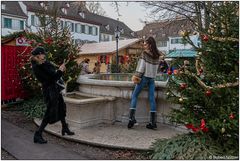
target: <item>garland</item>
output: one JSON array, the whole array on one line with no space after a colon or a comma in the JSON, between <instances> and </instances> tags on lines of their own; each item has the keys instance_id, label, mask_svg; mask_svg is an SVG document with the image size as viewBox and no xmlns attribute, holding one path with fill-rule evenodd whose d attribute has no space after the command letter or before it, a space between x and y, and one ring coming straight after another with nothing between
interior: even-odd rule
<instances>
[{"instance_id":1,"label":"garland","mask_svg":"<svg viewBox=\"0 0 240 161\"><path fill-rule=\"evenodd\" d=\"M227 38L219 37L212 37L213 40L216 40L222 42L228 41L239 42L239 39L237 38L225 37Z\"/></svg>"},{"instance_id":2,"label":"garland","mask_svg":"<svg viewBox=\"0 0 240 161\"><path fill-rule=\"evenodd\" d=\"M189 72L191 71L186 70L185 69L184 74L186 74L195 78L196 80L202 88L207 89L219 88L220 90L220 88L235 87L239 85L239 81L237 80L236 82L232 83L221 84L211 87L212 86L207 86L196 74Z\"/></svg>"}]
</instances>

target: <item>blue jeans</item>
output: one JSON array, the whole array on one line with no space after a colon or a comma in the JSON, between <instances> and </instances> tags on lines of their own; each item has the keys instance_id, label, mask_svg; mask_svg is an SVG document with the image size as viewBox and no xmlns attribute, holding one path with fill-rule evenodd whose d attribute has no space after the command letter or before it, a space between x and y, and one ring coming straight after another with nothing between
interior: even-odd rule
<instances>
[{"instance_id":1,"label":"blue jeans","mask_svg":"<svg viewBox=\"0 0 240 161\"><path fill-rule=\"evenodd\" d=\"M131 108L129 109L136 109L137 100L140 93L145 86L146 84L148 87L148 97L150 104L150 112L156 112L156 104L154 95L155 87L154 78L151 78L143 76L140 83L136 85L132 95L131 102Z\"/></svg>"}]
</instances>

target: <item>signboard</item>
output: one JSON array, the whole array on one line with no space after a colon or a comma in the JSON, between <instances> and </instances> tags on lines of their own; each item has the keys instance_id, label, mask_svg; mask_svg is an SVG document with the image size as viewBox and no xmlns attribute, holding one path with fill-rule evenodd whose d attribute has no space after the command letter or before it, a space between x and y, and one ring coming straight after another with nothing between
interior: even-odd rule
<instances>
[{"instance_id":1,"label":"signboard","mask_svg":"<svg viewBox=\"0 0 240 161\"><path fill-rule=\"evenodd\" d=\"M16 46L29 46L29 45L25 37L18 37L16 40Z\"/></svg>"}]
</instances>

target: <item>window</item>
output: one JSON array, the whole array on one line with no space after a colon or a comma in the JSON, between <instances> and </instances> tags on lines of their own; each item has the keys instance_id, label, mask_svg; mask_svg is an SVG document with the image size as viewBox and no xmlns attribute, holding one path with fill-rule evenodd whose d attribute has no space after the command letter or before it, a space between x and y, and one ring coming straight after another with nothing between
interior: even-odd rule
<instances>
[{"instance_id":1,"label":"window","mask_svg":"<svg viewBox=\"0 0 240 161\"><path fill-rule=\"evenodd\" d=\"M34 26L35 24L35 16L33 15L31 15L31 25Z\"/></svg>"},{"instance_id":2,"label":"window","mask_svg":"<svg viewBox=\"0 0 240 161\"><path fill-rule=\"evenodd\" d=\"M181 38L174 38L176 39L171 39L171 44L182 44L183 43L183 39Z\"/></svg>"},{"instance_id":3,"label":"window","mask_svg":"<svg viewBox=\"0 0 240 161\"><path fill-rule=\"evenodd\" d=\"M162 47L166 47L167 45L167 41L158 41L157 44L157 46Z\"/></svg>"},{"instance_id":4,"label":"window","mask_svg":"<svg viewBox=\"0 0 240 161\"><path fill-rule=\"evenodd\" d=\"M74 23L73 23L69 21L65 21L64 23L64 27L69 29L70 32L74 32Z\"/></svg>"},{"instance_id":5,"label":"window","mask_svg":"<svg viewBox=\"0 0 240 161\"><path fill-rule=\"evenodd\" d=\"M85 33L85 25L81 25L81 33Z\"/></svg>"},{"instance_id":6,"label":"window","mask_svg":"<svg viewBox=\"0 0 240 161\"><path fill-rule=\"evenodd\" d=\"M71 32L74 32L74 23L71 23Z\"/></svg>"},{"instance_id":7,"label":"window","mask_svg":"<svg viewBox=\"0 0 240 161\"><path fill-rule=\"evenodd\" d=\"M1 9L5 10L6 8L6 4L2 4L1 7Z\"/></svg>"},{"instance_id":8,"label":"window","mask_svg":"<svg viewBox=\"0 0 240 161\"><path fill-rule=\"evenodd\" d=\"M4 28L7 28L12 29L12 19L6 18L4 18Z\"/></svg>"},{"instance_id":9,"label":"window","mask_svg":"<svg viewBox=\"0 0 240 161\"><path fill-rule=\"evenodd\" d=\"M20 20L20 30L23 30L24 28L24 21Z\"/></svg>"},{"instance_id":10,"label":"window","mask_svg":"<svg viewBox=\"0 0 240 161\"><path fill-rule=\"evenodd\" d=\"M89 26L85 25L85 32L83 33L88 34L89 34Z\"/></svg>"},{"instance_id":11,"label":"window","mask_svg":"<svg viewBox=\"0 0 240 161\"><path fill-rule=\"evenodd\" d=\"M99 28L95 27L96 33L95 35L98 35L98 29Z\"/></svg>"},{"instance_id":12,"label":"window","mask_svg":"<svg viewBox=\"0 0 240 161\"><path fill-rule=\"evenodd\" d=\"M61 29L65 28L64 27L64 23L61 19L60 24Z\"/></svg>"},{"instance_id":13,"label":"window","mask_svg":"<svg viewBox=\"0 0 240 161\"><path fill-rule=\"evenodd\" d=\"M68 3L66 3L66 7L69 8L70 6L70 4Z\"/></svg>"},{"instance_id":14,"label":"window","mask_svg":"<svg viewBox=\"0 0 240 161\"><path fill-rule=\"evenodd\" d=\"M89 26L89 34L92 35L93 35L93 27L91 26Z\"/></svg>"},{"instance_id":15,"label":"window","mask_svg":"<svg viewBox=\"0 0 240 161\"><path fill-rule=\"evenodd\" d=\"M104 35L103 37L103 41L109 41L110 38L109 35Z\"/></svg>"},{"instance_id":16,"label":"window","mask_svg":"<svg viewBox=\"0 0 240 161\"><path fill-rule=\"evenodd\" d=\"M101 55L99 59L100 59L100 63L106 63L107 57L106 55Z\"/></svg>"},{"instance_id":17,"label":"window","mask_svg":"<svg viewBox=\"0 0 240 161\"><path fill-rule=\"evenodd\" d=\"M99 35L97 34L98 32L98 31L97 27L93 27L93 35Z\"/></svg>"},{"instance_id":18,"label":"window","mask_svg":"<svg viewBox=\"0 0 240 161\"><path fill-rule=\"evenodd\" d=\"M104 35L102 34L100 34L100 40L103 41L104 39Z\"/></svg>"},{"instance_id":19,"label":"window","mask_svg":"<svg viewBox=\"0 0 240 161\"><path fill-rule=\"evenodd\" d=\"M40 6L46 10L47 8L46 2L40 2Z\"/></svg>"},{"instance_id":20,"label":"window","mask_svg":"<svg viewBox=\"0 0 240 161\"><path fill-rule=\"evenodd\" d=\"M85 16L84 12L79 12L79 15L83 18L85 18Z\"/></svg>"},{"instance_id":21,"label":"window","mask_svg":"<svg viewBox=\"0 0 240 161\"><path fill-rule=\"evenodd\" d=\"M40 26L41 25L40 21L38 17L34 15L31 15L31 25L34 26Z\"/></svg>"},{"instance_id":22,"label":"window","mask_svg":"<svg viewBox=\"0 0 240 161\"><path fill-rule=\"evenodd\" d=\"M67 9L66 8L62 8L61 10L66 16L67 13Z\"/></svg>"},{"instance_id":23,"label":"window","mask_svg":"<svg viewBox=\"0 0 240 161\"><path fill-rule=\"evenodd\" d=\"M110 26L108 25L107 25L104 27L108 30L110 30Z\"/></svg>"},{"instance_id":24,"label":"window","mask_svg":"<svg viewBox=\"0 0 240 161\"><path fill-rule=\"evenodd\" d=\"M81 25L79 24L75 24L75 32L80 33L81 33Z\"/></svg>"},{"instance_id":25,"label":"window","mask_svg":"<svg viewBox=\"0 0 240 161\"><path fill-rule=\"evenodd\" d=\"M74 23L73 23L69 21L65 21L64 25L65 24L64 26L69 29L70 32L74 32Z\"/></svg>"}]
</instances>

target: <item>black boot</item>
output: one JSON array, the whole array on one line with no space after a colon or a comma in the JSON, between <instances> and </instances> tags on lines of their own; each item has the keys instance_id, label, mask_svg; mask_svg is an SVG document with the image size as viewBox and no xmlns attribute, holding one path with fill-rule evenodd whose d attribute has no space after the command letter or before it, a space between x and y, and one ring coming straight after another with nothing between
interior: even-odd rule
<instances>
[{"instance_id":1,"label":"black boot","mask_svg":"<svg viewBox=\"0 0 240 161\"><path fill-rule=\"evenodd\" d=\"M71 131L70 130L68 127L68 125L65 120L65 119L61 121L62 123L62 136L64 136L66 132L67 135L74 135L75 133Z\"/></svg>"},{"instance_id":2,"label":"black boot","mask_svg":"<svg viewBox=\"0 0 240 161\"><path fill-rule=\"evenodd\" d=\"M151 129L156 129L157 128L156 121L156 112L150 112L150 120L149 124L146 125L146 128Z\"/></svg>"},{"instance_id":3,"label":"black boot","mask_svg":"<svg viewBox=\"0 0 240 161\"><path fill-rule=\"evenodd\" d=\"M34 143L44 144L48 142L47 141L43 139L42 134L42 133L47 125L48 123L46 119L43 119L37 131L35 132L34 137L33 139Z\"/></svg>"},{"instance_id":4,"label":"black boot","mask_svg":"<svg viewBox=\"0 0 240 161\"><path fill-rule=\"evenodd\" d=\"M128 128L132 128L136 122L135 115L135 109L130 109L129 119Z\"/></svg>"},{"instance_id":5,"label":"black boot","mask_svg":"<svg viewBox=\"0 0 240 161\"><path fill-rule=\"evenodd\" d=\"M34 135L34 143L44 144L47 143L47 140L44 140L42 136L42 133L38 131L36 131Z\"/></svg>"}]
</instances>

